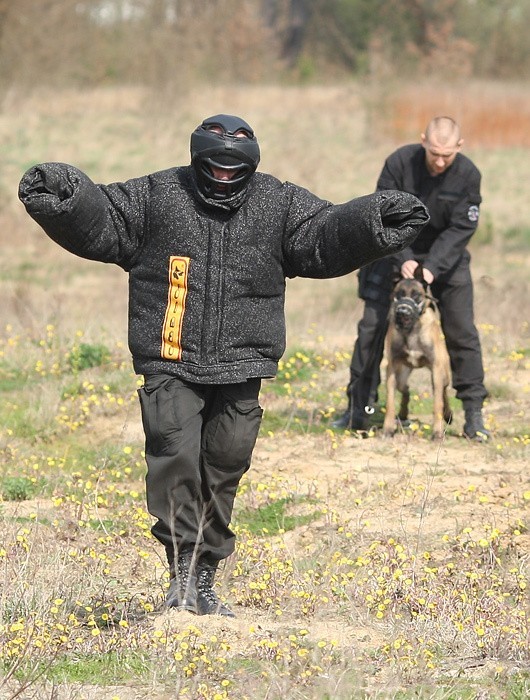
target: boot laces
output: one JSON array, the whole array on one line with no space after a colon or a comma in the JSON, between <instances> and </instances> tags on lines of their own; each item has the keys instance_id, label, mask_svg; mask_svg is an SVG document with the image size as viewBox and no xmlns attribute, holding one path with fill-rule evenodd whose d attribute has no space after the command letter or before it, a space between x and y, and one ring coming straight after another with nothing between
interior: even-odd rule
<instances>
[{"instance_id":1,"label":"boot laces","mask_svg":"<svg viewBox=\"0 0 530 700\"><path fill-rule=\"evenodd\" d=\"M201 568L198 574L197 591L212 604L218 604L219 600L212 586L213 582L213 576L215 571L208 568Z\"/></svg>"},{"instance_id":2,"label":"boot laces","mask_svg":"<svg viewBox=\"0 0 530 700\"><path fill-rule=\"evenodd\" d=\"M192 555L185 554L180 556L177 561L177 565L175 575L176 583L181 595L187 597L191 592L193 584L194 573L192 570Z\"/></svg>"}]
</instances>

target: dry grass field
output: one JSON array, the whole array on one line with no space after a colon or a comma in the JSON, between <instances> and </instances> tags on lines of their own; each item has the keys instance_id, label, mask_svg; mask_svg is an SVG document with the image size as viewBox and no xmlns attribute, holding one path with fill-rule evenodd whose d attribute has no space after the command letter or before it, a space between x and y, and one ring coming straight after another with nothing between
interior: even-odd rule
<instances>
[{"instance_id":1,"label":"dry grass field","mask_svg":"<svg viewBox=\"0 0 530 700\"><path fill-rule=\"evenodd\" d=\"M0 698L66 700L275 699L522 699L530 696L530 480L528 471L530 436L529 250L530 102L528 85L352 85L202 89L180 95L155 95L137 88L6 96L0 114L2 165L0 172L0 526ZM467 152L483 172L482 224L471 245L476 296L476 319L482 338L489 398L484 412L493 437L487 445L471 444L461 436L463 413L453 397L456 418L441 444L430 440L430 401L428 375L413 374L412 425L391 440L382 439L376 425L366 434L332 432L329 422L343 407L349 360L360 312L355 275L329 281L289 280L287 295L288 346L277 380L265 382L262 397L265 415L252 466L241 485L233 518L239 545L219 576L219 591L238 614L234 621L162 610L167 578L160 545L149 535L150 517L145 509L143 443L134 377L126 347L127 279L119 269L75 258L52 244L25 215L16 197L18 180L28 166L47 159L72 162L100 183L124 179L189 161L189 133L203 117L219 112L239 113L255 126L262 148L261 169L304 186L336 203L372 191L386 154L402 143L416 140L432 113L450 113L462 122Z\"/></svg>"}]
</instances>

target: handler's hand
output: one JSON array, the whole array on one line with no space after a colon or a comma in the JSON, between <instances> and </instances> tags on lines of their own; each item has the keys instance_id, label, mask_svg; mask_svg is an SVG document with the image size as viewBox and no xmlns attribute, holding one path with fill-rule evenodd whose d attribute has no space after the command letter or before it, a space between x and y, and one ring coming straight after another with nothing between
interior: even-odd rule
<instances>
[{"instance_id":1,"label":"handler's hand","mask_svg":"<svg viewBox=\"0 0 530 700\"><path fill-rule=\"evenodd\" d=\"M413 279L415 270L418 266L418 262L415 260L407 260L402 264L401 269L401 276L406 279Z\"/></svg>"},{"instance_id":2,"label":"handler's hand","mask_svg":"<svg viewBox=\"0 0 530 700\"><path fill-rule=\"evenodd\" d=\"M432 272L426 268L424 266L423 271L423 276L428 285L432 284L434 280L434 276Z\"/></svg>"},{"instance_id":3,"label":"handler's hand","mask_svg":"<svg viewBox=\"0 0 530 700\"><path fill-rule=\"evenodd\" d=\"M402 264L401 269L401 274L403 278L408 279L413 279L415 270L418 266L418 262L415 260L407 260ZM434 276L431 271L424 267L423 270L423 277L426 283L430 285L434 280Z\"/></svg>"}]
</instances>

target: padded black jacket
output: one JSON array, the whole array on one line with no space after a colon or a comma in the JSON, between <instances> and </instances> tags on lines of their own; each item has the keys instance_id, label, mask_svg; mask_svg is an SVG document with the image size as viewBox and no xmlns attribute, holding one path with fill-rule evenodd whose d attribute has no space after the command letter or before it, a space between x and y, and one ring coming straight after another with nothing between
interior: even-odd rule
<instances>
[{"instance_id":1,"label":"padded black jacket","mask_svg":"<svg viewBox=\"0 0 530 700\"><path fill-rule=\"evenodd\" d=\"M411 243L428 219L425 207L412 195L391 191L372 194L335 206L302 188L262 173L254 173L243 198L228 205L204 198L198 191L191 166L170 169L121 183L97 186L86 174L67 164L47 163L32 167L22 178L18 194L28 212L52 239L71 252L85 258L116 264L129 273L129 345L136 373L144 375L166 373L193 382L212 384L240 382L252 377L273 377L285 348L284 298L286 277L328 278L343 275L377 258L394 253Z\"/></svg>"}]
</instances>

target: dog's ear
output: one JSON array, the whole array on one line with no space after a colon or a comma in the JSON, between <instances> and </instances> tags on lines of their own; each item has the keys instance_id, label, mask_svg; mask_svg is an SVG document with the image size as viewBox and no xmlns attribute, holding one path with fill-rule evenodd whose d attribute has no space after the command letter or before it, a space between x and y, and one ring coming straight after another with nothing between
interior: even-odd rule
<instances>
[{"instance_id":1,"label":"dog's ear","mask_svg":"<svg viewBox=\"0 0 530 700\"><path fill-rule=\"evenodd\" d=\"M425 290L427 290L429 286L425 279L424 278L424 273L423 275L424 270L423 265L422 263L418 263L418 265L415 270L414 273L414 279L420 282Z\"/></svg>"},{"instance_id":2,"label":"dog's ear","mask_svg":"<svg viewBox=\"0 0 530 700\"><path fill-rule=\"evenodd\" d=\"M424 282L423 268L423 264L419 262L414 272L414 279L422 283Z\"/></svg>"}]
</instances>

